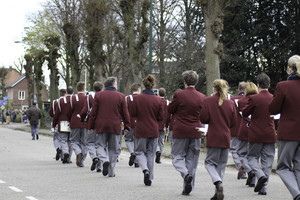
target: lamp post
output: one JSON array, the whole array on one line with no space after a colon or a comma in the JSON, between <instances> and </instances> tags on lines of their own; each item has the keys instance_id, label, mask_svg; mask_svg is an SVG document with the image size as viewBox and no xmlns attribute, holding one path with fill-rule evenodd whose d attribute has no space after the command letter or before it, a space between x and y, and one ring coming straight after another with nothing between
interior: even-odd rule
<instances>
[{"instance_id":1,"label":"lamp post","mask_svg":"<svg viewBox=\"0 0 300 200\"><path fill-rule=\"evenodd\" d=\"M150 25L149 30L150 28L149 33L150 31L149 36L149 74L152 74L152 25L153 19L152 4L152 0L150 0Z\"/></svg>"}]
</instances>

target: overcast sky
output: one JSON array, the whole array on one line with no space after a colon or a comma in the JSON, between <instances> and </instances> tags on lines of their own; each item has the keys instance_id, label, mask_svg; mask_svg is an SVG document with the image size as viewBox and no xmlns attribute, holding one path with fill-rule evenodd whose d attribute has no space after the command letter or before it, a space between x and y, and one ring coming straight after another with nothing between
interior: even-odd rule
<instances>
[{"instance_id":1,"label":"overcast sky","mask_svg":"<svg viewBox=\"0 0 300 200\"><path fill-rule=\"evenodd\" d=\"M37 12L37 11L42 9L41 3L47 2L44 0L1 0L0 13L0 25L1 29L0 34L0 67L4 66L5 67L13 66L15 61L20 57L24 55L24 46L20 43L15 43L15 41L21 41L24 33L24 27L29 25L27 18L33 13Z\"/></svg>"}]
</instances>

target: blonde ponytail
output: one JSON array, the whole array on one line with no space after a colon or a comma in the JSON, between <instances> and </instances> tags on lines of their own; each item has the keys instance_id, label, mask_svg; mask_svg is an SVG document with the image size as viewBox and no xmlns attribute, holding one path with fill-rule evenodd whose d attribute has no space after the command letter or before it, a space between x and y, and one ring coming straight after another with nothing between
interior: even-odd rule
<instances>
[{"instance_id":1,"label":"blonde ponytail","mask_svg":"<svg viewBox=\"0 0 300 200\"><path fill-rule=\"evenodd\" d=\"M224 99L228 98L227 97L227 93L229 88L228 85L227 81L226 81L222 79L216 79L213 83L213 87L214 87L216 91L220 96L218 104L220 107L223 103Z\"/></svg>"}]
</instances>

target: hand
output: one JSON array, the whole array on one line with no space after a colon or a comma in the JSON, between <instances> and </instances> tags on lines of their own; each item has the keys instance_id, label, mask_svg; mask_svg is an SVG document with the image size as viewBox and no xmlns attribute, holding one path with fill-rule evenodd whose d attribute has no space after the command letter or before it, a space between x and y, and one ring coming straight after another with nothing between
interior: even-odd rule
<instances>
[{"instance_id":1,"label":"hand","mask_svg":"<svg viewBox=\"0 0 300 200\"><path fill-rule=\"evenodd\" d=\"M124 128L124 132L127 133L130 131L126 129L125 130Z\"/></svg>"},{"instance_id":2,"label":"hand","mask_svg":"<svg viewBox=\"0 0 300 200\"><path fill-rule=\"evenodd\" d=\"M93 129L89 129L90 133L91 132L95 131Z\"/></svg>"}]
</instances>

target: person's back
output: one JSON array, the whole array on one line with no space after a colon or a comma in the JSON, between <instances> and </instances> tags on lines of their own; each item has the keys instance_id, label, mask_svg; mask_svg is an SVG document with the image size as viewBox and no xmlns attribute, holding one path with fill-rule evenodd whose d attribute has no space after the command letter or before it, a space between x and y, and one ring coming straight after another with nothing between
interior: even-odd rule
<instances>
[{"instance_id":1,"label":"person's back","mask_svg":"<svg viewBox=\"0 0 300 200\"><path fill-rule=\"evenodd\" d=\"M40 117L41 119L41 112L39 108L37 107L31 107L27 112L27 116L29 120L31 125L37 125L39 122Z\"/></svg>"}]
</instances>

